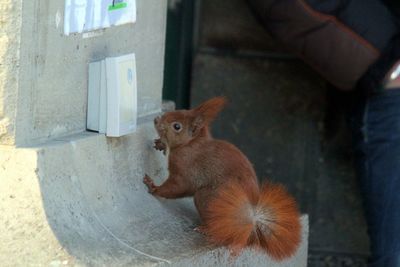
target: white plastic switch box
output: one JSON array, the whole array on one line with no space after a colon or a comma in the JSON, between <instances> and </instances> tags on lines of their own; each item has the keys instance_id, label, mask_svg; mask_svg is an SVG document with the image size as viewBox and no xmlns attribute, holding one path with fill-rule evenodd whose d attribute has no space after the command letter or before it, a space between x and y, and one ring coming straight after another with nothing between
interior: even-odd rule
<instances>
[{"instance_id":1,"label":"white plastic switch box","mask_svg":"<svg viewBox=\"0 0 400 267\"><path fill-rule=\"evenodd\" d=\"M135 54L130 54L122 57L106 58L106 65L107 89L107 129L106 134L109 136L116 136L116 137L128 134L136 130L137 108L136 72L135 61Z\"/></svg>"},{"instance_id":2,"label":"white plastic switch box","mask_svg":"<svg viewBox=\"0 0 400 267\"><path fill-rule=\"evenodd\" d=\"M88 93L88 101L87 124L87 129L95 131L99 131L99 127L100 119L99 121L100 107L100 98L101 76L101 62L94 62L89 65L89 70Z\"/></svg>"},{"instance_id":3,"label":"white plastic switch box","mask_svg":"<svg viewBox=\"0 0 400 267\"><path fill-rule=\"evenodd\" d=\"M88 101L87 129L101 133L105 133L107 136L116 137L122 136L136 131L137 117L137 85L135 55L129 54L124 56L108 58L102 61L94 62L89 64L89 78Z\"/></svg>"}]
</instances>

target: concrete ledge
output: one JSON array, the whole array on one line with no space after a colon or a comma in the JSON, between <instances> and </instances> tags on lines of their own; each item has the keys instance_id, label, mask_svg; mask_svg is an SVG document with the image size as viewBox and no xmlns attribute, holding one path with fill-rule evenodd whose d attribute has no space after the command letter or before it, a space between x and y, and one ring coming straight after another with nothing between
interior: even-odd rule
<instances>
[{"instance_id":1,"label":"concrete ledge","mask_svg":"<svg viewBox=\"0 0 400 267\"><path fill-rule=\"evenodd\" d=\"M91 133L84 133L54 140L38 147L28 148L20 148L0 147L0 225L6 225L0 232L2 243L0 247L0 262L5 266L150 266L158 265L185 266L231 266L226 249L211 249L205 242L204 238L192 230L199 222L191 199L175 200L159 200L148 194L142 182L143 174L147 173L161 182L167 175L164 156L152 149L152 141L156 136L151 122L140 125L137 133L123 138L114 139ZM303 222L303 243L297 254L291 259L279 264L271 262L267 257L246 252L237 259L237 266L306 266L307 252L308 222L305 216Z\"/></svg>"}]
</instances>

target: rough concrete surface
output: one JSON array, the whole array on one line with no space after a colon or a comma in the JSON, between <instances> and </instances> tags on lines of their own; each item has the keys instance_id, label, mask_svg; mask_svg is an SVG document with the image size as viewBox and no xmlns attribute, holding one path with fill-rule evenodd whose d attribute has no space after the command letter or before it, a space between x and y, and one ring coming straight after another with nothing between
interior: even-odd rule
<instances>
[{"instance_id":1,"label":"rough concrete surface","mask_svg":"<svg viewBox=\"0 0 400 267\"><path fill-rule=\"evenodd\" d=\"M4 0L0 0L0 144L6 144L11 145L15 143L15 114L17 97L16 97L18 85L18 76L20 67L19 63L20 55L19 51L20 41L20 33L22 1Z\"/></svg>"},{"instance_id":2,"label":"rough concrete surface","mask_svg":"<svg viewBox=\"0 0 400 267\"><path fill-rule=\"evenodd\" d=\"M2 146L0 150L0 226L0 241L0 261L2 266L152 266L163 263L175 266L212 266L215 261L219 266L230 265L226 250L216 250L208 245L200 234L194 233L193 228L200 223L191 199L175 200L164 200L155 198L147 192L142 182L143 174L147 173L159 183L166 177L165 159L162 154L152 148L155 132L151 123L146 123L141 125L136 133L122 138L106 138L101 135L90 133L83 133L63 138L54 139L41 146L29 148L13 148ZM247 252L238 259L238 266L305 266L307 255L307 242L308 228L307 219L303 217L303 243L296 256L288 261L278 264L271 262L264 256Z\"/></svg>"},{"instance_id":3,"label":"rough concrete surface","mask_svg":"<svg viewBox=\"0 0 400 267\"><path fill-rule=\"evenodd\" d=\"M149 0L137 0L137 23L99 30L99 36L84 39L84 34L72 34L66 37L63 33L63 24L64 0L49 1L45 0L30 1L2 1L1 10L2 32L0 54L7 58L1 65L0 82L0 91L0 107L6 106L9 111L4 115L0 108L1 132L7 131L7 139L2 144L14 142L18 145L42 142L57 137L83 131L86 126L86 113L88 70L88 63L108 57L136 52L138 83L138 109L139 115L147 114L160 106L161 98L165 32L167 1ZM14 107L8 100L15 101Z\"/></svg>"}]
</instances>

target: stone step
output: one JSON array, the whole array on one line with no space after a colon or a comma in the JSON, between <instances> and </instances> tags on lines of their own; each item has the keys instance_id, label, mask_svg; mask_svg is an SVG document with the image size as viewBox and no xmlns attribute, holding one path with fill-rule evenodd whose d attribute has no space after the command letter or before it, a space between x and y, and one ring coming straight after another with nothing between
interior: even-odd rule
<instances>
[{"instance_id":1,"label":"stone step","mask_svg":"<svg viewBox=\"0 0 400 267\"><path fill-rule=\"evenodd\" d=\"M306 266L307 256L308 222L307 217L303 217L303 242L297 254L286 262L273 263L266 256L247 251L231 263L226 249L211 248L201 235L193 231L199 220L191 199L171 200L157 199L148 194L142 182L142 177L146 173L155 178L159 184L167 174L164 156L151 147L156 134L150 121L140 124L136 133L122 138L107 138L100 134L86 132L53 140L41 145L26 148L0 147L0 225L5 226L0 229L0 261L3 266L183 266L280 266Z\"/></svg>"}]
</instances>

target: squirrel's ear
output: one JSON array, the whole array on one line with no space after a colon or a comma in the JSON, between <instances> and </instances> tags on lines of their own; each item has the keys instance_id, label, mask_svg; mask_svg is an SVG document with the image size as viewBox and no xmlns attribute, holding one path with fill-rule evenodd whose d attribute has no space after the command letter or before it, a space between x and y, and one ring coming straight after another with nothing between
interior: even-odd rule
<instances>
[{"instance_id":1,"label":"squirrel's ear","mask_svg":"<svg viewBox=\"0 0 400 267\"><path fill-rule=\"evenodd\" d=\"M194 117L192 124L193 133L194 132L200 129L206 125L213 121L220 111L223 109L227 102L225 97L215 97L201 104L197 107L192 110Z\"/></svg>"},{"instance_id":2,"label":"squirrel's ear","mask_svg":"<svg viewBox=\"0 0 400 267\"><path fill-rule=\"evenodd\" d=\"M210 122L215 119L215 118L219 112L223 109L227 102L225 97L214 97L204 102L194 109L193 110L196 116L201 116L206 120L204 121Z\"/></svg>"}]
</instances>

